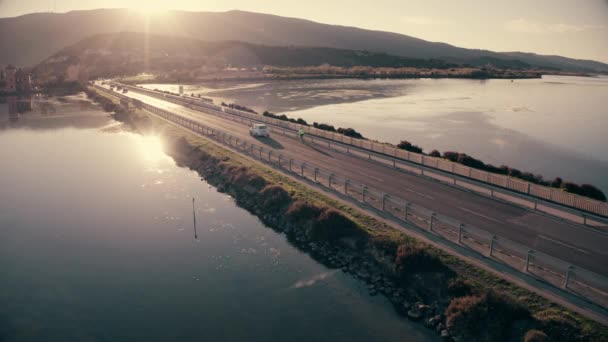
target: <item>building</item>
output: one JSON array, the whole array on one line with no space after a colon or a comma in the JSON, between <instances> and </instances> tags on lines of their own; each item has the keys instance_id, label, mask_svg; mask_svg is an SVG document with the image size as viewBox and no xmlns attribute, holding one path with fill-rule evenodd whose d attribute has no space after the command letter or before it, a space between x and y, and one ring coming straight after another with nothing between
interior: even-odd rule
<instances>
[{"instance_id":1,"label":"building","mask_svg":"<svg viewBox=\"0 0 608 342\"><path fill-rule=\"evenodd\" d=\"M31 74L20 68L17 68L11 65L9 65L1 70L0 71L0 92L9 93L29 93L32 89Z\"/></svg>"},{"instance_id":2,"label":"building","mask_svg":"<svg viewBox=\"0 0 608 342\"><path fill-rule=\"evenodd\" d=\"M15 76L16 86L16 91L22 93L27 93L31 92L32 89L31 74L25 71L20 68L16 72Z\"/></svg>"},{"instance_id":3,"label":"building","mask_svg":"<svg viewBox=\"0 0 608 342\"><path fill-rule=\"evenodd\" d=\"M15 93L17 90L16 76L17 70L14 66L10 65L5 68L4 73L4 88L3 90L8 93Z\"/></svg>"}]
</instances>

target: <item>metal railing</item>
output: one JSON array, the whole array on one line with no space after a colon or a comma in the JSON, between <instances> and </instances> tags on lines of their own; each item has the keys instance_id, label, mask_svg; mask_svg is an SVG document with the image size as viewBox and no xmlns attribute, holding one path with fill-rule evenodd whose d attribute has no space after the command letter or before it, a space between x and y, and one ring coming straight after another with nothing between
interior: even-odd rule
<instances>
[{"instance_id":1,"label":"metal railing","mask_svg":"<svg viewBox=\"0 0 608 342\"><path fill-rule=\"evenodd\" d=\"M295 132L303 127L311 142L342 152L383 164L390 167L429 177L433 179L534 210L541 211L573 222L591 226L599 227L608 226L608 219L594 215L608 216L608 203L565 192L559 189L539 185L508 176L483 171L443 159L411 152L368 140L356 139L344 135L294 123L266 117L261 115L215 105L206 101L163 93L148 89L120 84L131 90L158 98L209 114L218 115L231 119L227 114L245 119L243 122L261 122Z\"/></svg>"},{"instance_id":2,"label":"metal railing","mask_svg":"<svg viewBox=\"0 0 608 342\"><path fill-rule=\"evenodd\" d=\"M401 198L395 195L378 191L363 184L356 183L338 174L330 172L317 165L301 161L277 150L252 143L226 132L209 127L199 122L144 103L142 108L171 122L227 146L289 174L304 178L317 184L328 190L342 194L354 201L363 203L391 216L398 221L408 223L453 243L463 246L484 256L500 262L505 265L581 296L604 308L608 308L608 277L596 273L486 231L464 223ZM96 86L96 88L120 98L129 98L121 94Z\"/></svg>"}]
</instances>

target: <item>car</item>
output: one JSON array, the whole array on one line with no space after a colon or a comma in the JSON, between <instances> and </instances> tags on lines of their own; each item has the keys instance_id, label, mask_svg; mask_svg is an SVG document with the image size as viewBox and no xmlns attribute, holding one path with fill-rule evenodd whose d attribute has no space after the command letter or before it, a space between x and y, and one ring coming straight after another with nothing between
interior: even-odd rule
<instances>
[{"instance_id":1,"label":"car","mask_svg":"<svg viewBox=\"0 0 608 342\"><path fill-rule=\"evenodd\" d=\"M263 124L253 124L250 128L250 134L255 137L268 137L269 135L269 131L267 126Z\"/></svg>"}]
</instances>

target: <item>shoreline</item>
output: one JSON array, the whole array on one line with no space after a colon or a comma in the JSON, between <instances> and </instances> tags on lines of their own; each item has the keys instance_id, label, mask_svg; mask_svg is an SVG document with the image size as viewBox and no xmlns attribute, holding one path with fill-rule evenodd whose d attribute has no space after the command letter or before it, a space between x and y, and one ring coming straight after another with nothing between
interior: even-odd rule
<instances>
[{"instance_id":1,"label":"shoreline","mask_svg":"<svg viewBox=\"0 0 608 342\"><path fill-rule=\"evenodd\" d=\"M480 340L489 331L472 331L466 328L470 313L489 305L505 310L505 316L526 321L526 330L543 329L551 336L562 340L599 341L608 335L607 329L551 303L535 294L517 287L448 254L406 235L387 225L306 186L205 139L194 135L143 112L137 112L141 117L132 114L120 116L139 132L152 131L161 132L171 147L167 152L179 165L193 169L220 191L231 194L240 206L256 215L268 226L287 235L294 244L308 253L321 259L326 266L352 274L368 284L370 294L384 294L393 304L399 313L423 322L429 327L435 329L448 340L455 336L457 340ZM505 334L521 339L526 332L515 329L513 320L499 324L498 339ZM557 317L564 314L572 320L567 322L557 321ZM467 307L461 307L466 299L473 302ZM337 232L334 227L347 227ZM525 305L528 311L518 311ZM489 324L479 323L479 327Z\"/></svg>"}]
</instances>

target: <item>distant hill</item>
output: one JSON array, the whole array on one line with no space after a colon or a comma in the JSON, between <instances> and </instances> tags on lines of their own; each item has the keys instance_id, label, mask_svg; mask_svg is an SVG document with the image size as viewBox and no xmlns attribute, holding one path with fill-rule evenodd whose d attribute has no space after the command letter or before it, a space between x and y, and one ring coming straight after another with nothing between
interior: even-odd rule
<instances>
[{"instance_id":1,"label":"distant hill","mask_svg":"<svg viewBox=\"0 0 608 342\"><path fill-rule=\"evenodd\" d=\"M31 14L13 18L1 18L0 24L0 64L34 65L64 47L95 34L117 32L145 32L175 36L180 36L209 41L225 41L236 40L263 45L325 47L386 53L415 59L440 59L457 63L465 63L478 66L491 62L506 66L523 65L545 66L575 71L597 71L608 72L608 64L591 61L584 61L562 57L537 55L520 53L500 53L484 50L465 49L442 43L431 42L401 34L318 23L306 20L265 14L237 11L217 13L173 11L158 17L149 18L126 9L100 9L85 11L75 11L61 14L53 13Z\"/></svg>"},{"instance_id":2,"label":"distant hill","mask_svg":"<svg viewBox=\"0 0 608 342\"><path fill-rule=\"evenodd\" d=\"M87 69L91 76L113 76L127 74L135 74L143 72L192 71L201 68L222 68L227 65L235 67L261 67L265 66L292 67L318 66L324 64L343 67L362 66L399 68L403 67L434 68L444 69L457 66L440 60L415 59L391 55L384 53L317 47L270 46L234 41L209 42L191 38L144 34L140 32L130 33L122 32L95 35L63 49L46 59L35 67L35 73L41 77L64 74L68 65L79 63Z\"/></svg>"}]
</instances>

